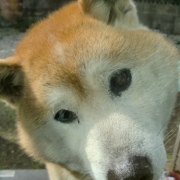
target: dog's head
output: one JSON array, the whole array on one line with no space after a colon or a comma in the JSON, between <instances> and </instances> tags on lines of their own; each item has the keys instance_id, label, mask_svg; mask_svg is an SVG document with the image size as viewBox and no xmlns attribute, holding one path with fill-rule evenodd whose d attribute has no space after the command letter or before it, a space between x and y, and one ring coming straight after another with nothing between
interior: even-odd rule
<instances>
[{"instance_id":1,"label":"dog's head","mask_svg":"<svg viewBox=\"0 0 180 180\"><path fill-rule=\"evenodd\" d=\"M32 156L43 162L51 162L62 165L72 171L77 171L83 174L88 174L95 180L117 180L121 179L130 180L158 180L162 174L166 159L163 138L164 130L168 121L176 99L178 75L177 68L178 53L174 46L160 35L150 31L139 24L134 4L129 1L91 1L85 0L78 3L73 3L52 15L46 20L41 21L38 25L31 29L18 46L13 57L0 61L0 97L10 103L17 108L17 125L21 146Z\"/></svg>"}]
</instances>

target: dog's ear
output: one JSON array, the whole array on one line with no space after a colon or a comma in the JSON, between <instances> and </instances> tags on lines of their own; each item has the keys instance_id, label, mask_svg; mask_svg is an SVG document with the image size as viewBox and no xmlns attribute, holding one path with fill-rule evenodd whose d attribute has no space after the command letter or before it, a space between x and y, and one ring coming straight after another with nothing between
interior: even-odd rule
<instances>
[{"instance_id":1,"label":"dog's ear","mask_svg":"<svg viewBox=\"0 0 180 180\"><path fill-rule=\"evenodd\" d=\"M23 74L22 69L19 63L18 58L14 57L9 57L11 58L4 59L0 59L0 99L3 100L7 101L9 104L15 107L19 105L18 104L22 96L23 90L23 82L24 82L23 78Z\"/></svg>"},{"instance_id":2,"label":"dog's ear","mask_svg":"<svg viewBox=\"0 0 180 180\"><path fill-rule=\"evenodd\" d=\"M140 24L139 21L136 7L133 1L131 0L79 0L80 7L81 7L84 13L93 17L99 20L118 28L129 29L140 29L140 28L144 29L145 27Z\"/></svg>"}]
</instances>

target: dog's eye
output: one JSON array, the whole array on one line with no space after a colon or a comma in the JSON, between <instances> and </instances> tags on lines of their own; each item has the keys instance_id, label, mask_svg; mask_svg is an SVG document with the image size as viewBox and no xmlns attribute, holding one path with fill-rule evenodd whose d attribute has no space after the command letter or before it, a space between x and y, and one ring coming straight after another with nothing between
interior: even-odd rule
<instances>
[{"instance_id":1,"label":"dog's eye","mask_svg":"<svg viewBox=\"0 0 180 180\"><path fill-rule=\"evenodd\" d=\"M62 110L59 111L55 114L54 119L63 123L70 123L74 121L76 118L77 120L77 117L75 113L74 112L62 109Z\"/></svg>"},{"instance_id":2,"label":"dog's eye","mask_svg":"<svg viewBox=\"0 0 180 180\"><path fill-rule=\"evenodd\" d=\"M120 96L122 91L126 90L129 86L130 86L132 77L131 78L131 73L129 69L121 69L123 70L119 70L114 73L113 74L110 79L110 89L111 93L112 93L117 96Z\"/></svg>"}]
</instances>

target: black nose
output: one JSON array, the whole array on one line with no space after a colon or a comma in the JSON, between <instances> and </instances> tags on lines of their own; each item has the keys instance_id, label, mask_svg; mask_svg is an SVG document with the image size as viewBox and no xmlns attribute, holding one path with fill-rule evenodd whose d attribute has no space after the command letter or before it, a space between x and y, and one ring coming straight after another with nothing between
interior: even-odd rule
<instances>
[{"instance_id":1,"label":"black nose","mask_svg":"<svg viewBox=\"0 0 180 180\"><path fill-rule=\"evenodd\" d=\"M150 162L149 162L148 158L139 156L136 156L129 158L126 160L120 161L117 165L117 161L113 166L113 169L109 170L107 176L107 180L152 180L153 178L153 176Z\"/></svg>"}]
</instances>

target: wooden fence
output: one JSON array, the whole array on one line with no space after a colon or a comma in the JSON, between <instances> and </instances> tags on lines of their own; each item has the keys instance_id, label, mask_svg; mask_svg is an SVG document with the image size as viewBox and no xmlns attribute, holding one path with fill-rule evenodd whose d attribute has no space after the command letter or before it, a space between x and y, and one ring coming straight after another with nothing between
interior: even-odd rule
<instances>
[{"instance_id":1,"label":"wooden fence","mask_svg":"<svg viewBox=\"0 0 180 180\"><path fill-rule=\"evenodd\" d=\"M142 23L153 29L157 29L165 33L169 34L173 34L180 35L180 5L162 4L154 3L150 3L136 2L140 19Z\"/></svg>"},{"instance_id":2,"label":"wooden fence","mask_svg":"<svg viewBox=\"0 0 180 180\"><path fill-rule=\"evenodd\" d=\"M0 27L2 27L6 25L7 24L12 24L18 19L23 19L23 22L30 22L30 23L40 19L45 16L52 11L62 6L66 3L67 3L72 0L16 0L0 0L0 4L1 14L4 13L8 20L12 20L7 23L5 21L1 16L0 21ZM145 2L136 2L140 19L142 23L153 29L157 29L163 32L163 33L180 35L180 5L162 4ZM16 4L11 2L19 2L19 9ZM4 11L6 7L7 11Z\"/></svg>"}]
</instances>

